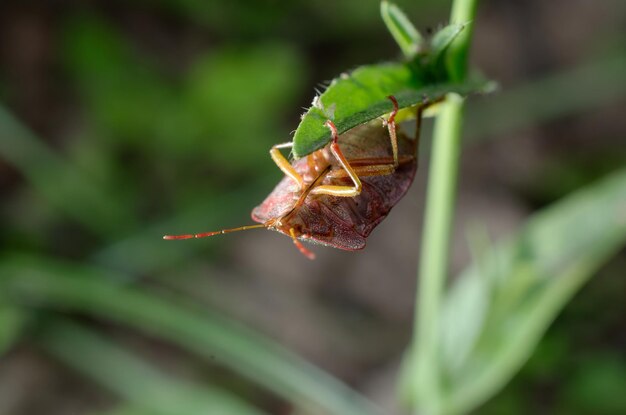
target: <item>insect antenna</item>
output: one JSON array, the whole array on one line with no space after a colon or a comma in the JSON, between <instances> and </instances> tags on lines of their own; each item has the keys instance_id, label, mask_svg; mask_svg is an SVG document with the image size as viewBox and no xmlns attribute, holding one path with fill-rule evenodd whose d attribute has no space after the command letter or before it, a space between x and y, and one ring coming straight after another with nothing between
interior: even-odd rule
<instances>
[{"instance_id":1,"label":"insect antenna","mask_svg":"<svg viewBox=\"0 0 626 415\"><path fill-rule=\"evenodd\" d=\"M163 238L165 240L177 240L188 239L209 237L211 236L235 232L258 228L265 228L268 226L265 224L257 224L253 225L249 225L233 228L216 231L193 234L171 235L164 235Z\"/></svg>"}]
</instances>

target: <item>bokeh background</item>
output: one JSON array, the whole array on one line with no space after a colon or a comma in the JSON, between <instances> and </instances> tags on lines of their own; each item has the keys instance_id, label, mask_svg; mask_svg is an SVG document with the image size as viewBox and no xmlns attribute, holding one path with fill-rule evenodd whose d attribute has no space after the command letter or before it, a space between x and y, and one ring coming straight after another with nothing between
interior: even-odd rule
<instances>
[{"instance_id":1,"label":"bokeh background","mask_svg":"<svg viewBox=\"0 0 626 415\"><path fill-rule=\"evenodd\" d=\"M289 141L303 111L323 82L356 65L399 58L399 51L380 20L378 0L238 1L165 0L1 1L0 7L0 246L5 262L19 263L35 295L17 298L0 285L0 414L25 415L153 413L134 407L150 377L208 385L273 414L293 414L291 403L215 358L202 358L179 344L140 328L142 323L124 324L124 313L101 309L100 301L119 302L119 309L152 306L95 290L78 312L60 282L71 272L78 278L95 273L108 282L229 319L223 333L243 325L252 328L354 387L390 414L403 413L396 396L397 371L411 334L431 123L423 135L420 173L409 194L373 233L364 252L352 253L313 247L319 259L312 263L300 255L287 237L260 230L194 241L165 242L161 234L209 231L251 223L249 214L282 176L267 154L271 144ZM626 4L620 0L480 1L472 52L472 64L501 85L498 93L469 99L460 177L451 274L455 275L471 261L465 232L472 226L484 227L495 241L515 231L531 213L625 165L626 95L624 40ZM476 414L626 414L624 283L626 256L623 252L600 270L559 316L528 363L510 384ZM446 23L450 5L447 0L396 1L425 34Z\"/></svg>"}]
</instances>

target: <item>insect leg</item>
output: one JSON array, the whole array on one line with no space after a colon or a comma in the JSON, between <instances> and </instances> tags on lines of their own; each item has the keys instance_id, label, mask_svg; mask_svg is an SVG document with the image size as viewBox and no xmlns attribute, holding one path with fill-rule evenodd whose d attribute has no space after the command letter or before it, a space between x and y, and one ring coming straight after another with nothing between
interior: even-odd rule
<instances>
[{"instance_id":1,"label":"insect leg","mask_svg":"<svg viewBox=\"0 0 626 415\"><path fill-rule=\"evenodd\" d=\"M337 142L338 140L338 135L336 127L329 119L326 123L326 125L331 131L333 139L330 145L331 152L339 162L350 178L351 178L355 186L327 185L321 185L316 187L311 190L310 194L325 194L333 196L346 197L353 197L358 195L361 193L362 185L358 175L351 166L343 154Z\"/></svg>"},{"instance_id":2,"label":"insect leg","mask_svg":"<svg viewBox=\"0 0 626 415\"><path fill-rule=\"evenodd\" d=\"M390 115L386 122L391 142L394 162L394 166L398 167L399 164L398 159L398 145L396 132L396 128L395 117L398 112L398 104L396 98L391 95L387 98L392 101L393 106L393 110Z\"/></svg>"},{"instance_id":3,"label":"insect leg","mask_svg":"<svg viewBox=\"0 0 626 415\"><path fill-rule=\"evenodd\" d=\"M377 176L388 175L393 174L396 169L392 164L376 164L374 165L368 165L353 167L354 172L360 177L369 176ZM347 171L340 169L336 170L333 170L328 173L326 177L334 179L339 178L344 178L348 176Z\"/></svg>"},{"instance_id":4,"label":"insect leg","mask_svg":"<svg viewBox=\"0 0 626 415\"><path fill-rule=\"evenodd\" d=\"M272 159L281 171L295 181L298 186L299 190L304 187L304 181L301 175L296 171L288 160L282 154L279 149L284 148L291 147L293 143L275 144L270 150L270 155Z\"/></svg>"},{"instance_id":5,"label":"insect leg","mask_svg":"<svg viewBox=\"0 0 626 415\"><path fill-rule=\"evenodd\" d=\"M393 159L390 157L381 157L379 158L365 158L349 160L350 164L355 172L359 177L370 176L379 176L393 174L397 168L393 164ZM328 172L325 177L331 179L344 178L349 176L346 171L342 169L336 169ZM405 155L398 158L399 165L401 165L412 162L416 157Z\"/></svg>"}]
</instances>

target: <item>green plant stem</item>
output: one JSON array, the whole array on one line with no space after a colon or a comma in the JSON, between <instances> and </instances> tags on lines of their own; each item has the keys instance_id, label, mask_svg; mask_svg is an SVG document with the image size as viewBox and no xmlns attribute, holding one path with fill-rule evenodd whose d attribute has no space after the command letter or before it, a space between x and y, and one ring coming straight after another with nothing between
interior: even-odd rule
<instances>
[{"instance_id":1,"label":"green plant stem","mask_svg":"<svg viewBox=\"0 0 626 415\"><path fill-rule=\"evenodd\" d=\"M464 29L449 47L447 55L447 67L452 81L460 82L466 78L468 69L468 58L470 43L474 25L473 22L477 7L478 0L453 0L450 21L451 24L461 24L465 25Z\"/></svg>"},{"instance_id":2,"label":"green plant stem","mask_svg":"<svg viewBox=\"0 0 626 415\"><path fill-rule=\"evenodd\" d=\"M413 347L414 357L414 381L411 385L415 402L415 411L421 415L437 415L443 412L439 350L439 326L441 303L448 267L450 236L453 221L459 157L460 153L463 112L463 102L460 97L450 94L447 99L436 122L433 138L433 144L428 186L425 218L419 270L419 284L417 298ZM467 60L472 24L467 24L463 32L450 46L447 58L448 69L452 80L459 82L465 79L467 72ZM478 0L454 0L451 15L451 23L468 23L473 20Z\"/></svg>"},{"instance_id":3,"label":"green plant stem","mask_svg":"<svg viewBox=\"0 0 626 415\"><path fill-rule=\"evenodd\" d=\"M432 155L426 206L426 211L419 274L418 304L416 308L414 349L416 353L416 371L415 395L417 399L416 409L422 414L434 415L440 413L441 399L438 349L439 345L439 318L442 294L448 267L448 250L454 210L461 131L462 115L462 98L451 94L437 119L434 132Z\"/></svg>"}]
</instances>

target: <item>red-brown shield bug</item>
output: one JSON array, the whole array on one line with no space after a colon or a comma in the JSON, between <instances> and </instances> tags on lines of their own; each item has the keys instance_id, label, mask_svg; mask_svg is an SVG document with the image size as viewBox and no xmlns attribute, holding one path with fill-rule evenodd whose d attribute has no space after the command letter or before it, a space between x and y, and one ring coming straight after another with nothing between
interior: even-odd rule
<instances>
[{"instance_id":1,"label":"red-brown shield bug","mask_svg":"<svg viewBox=\"0 0 626 415\"><path fill-rule=\"evenodd\" d=\"M328 120L325 124L332 132L332 141L323 148L290 163L281 153L280 149L291 147L292 143L275 145L270 151L271 158L285 175L268 197L252 211L252 219L259 224L205 233L163 236L168 240L199 238L257 228L265 228L277 231L289 236L300 251L309 259L313 259L315 255L301 244L302 240L351 251L364 248L369 234L387 215L391 209L405 194L413 181L417 167L417 155L422 111L428 104L424 103L417 106L415 139L411 139L403 133L396 130L395 117L399 109L395 97L390 96L394 109L385 121L386 129L381 128L379 120L370 121L339 135L332 121Z\"/></svg>"}]
</instances>

